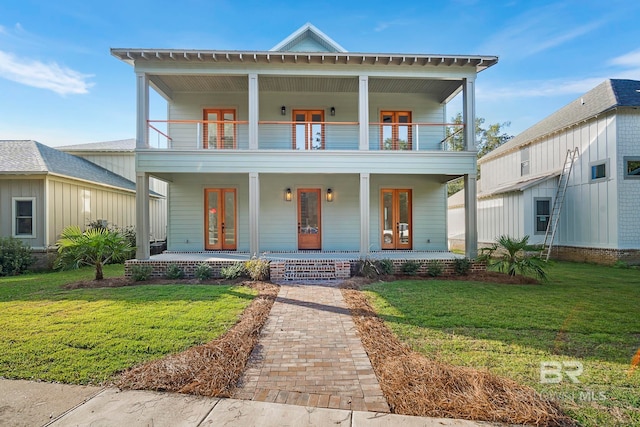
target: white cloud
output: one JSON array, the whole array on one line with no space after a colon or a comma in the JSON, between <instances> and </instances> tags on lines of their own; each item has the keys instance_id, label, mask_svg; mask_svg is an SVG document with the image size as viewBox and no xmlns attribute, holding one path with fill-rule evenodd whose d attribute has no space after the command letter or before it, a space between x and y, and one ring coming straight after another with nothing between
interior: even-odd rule
<instances>
[{"instance_id":1,"label":"white cloud","mask_svg":"<svg viewBox=\"0 0 640 427\"><path fill-rule=\"evenodd\" d=\"M609 61L609 64L614 65L629 67L635 67L640 68L640 49L636 50L628 53L614 58Z\"/></svg>"},{"instance_id":2,"label":"white cloud","mask_svg":"<svg viewBox=\"0 0 640 427\"><path fill-rule=\"evenodd\" d=\"M89 89L94 84L87 81L92 76L83 74L69 68L61 66L54 62L46 64L42 62L26 58L20 58L8 52L0 51L0 77L22 84L34 87L50 90L61 95L74 94L83 94L88 93Z\"/></svg>"},{"instance_id":3,"label":"white cloud","mask_svg":"<svg viewBox=\"0 0 640 427\"><path fill-rule=\"evenodd\" d=\"M525 58L563 44L589 33L604 25L607 20L603 18L579 25L573 25L567 19L563 4L553 4L528 10L513 19L495 33L480 47L481 51L497 53L503 57Z\"/></svg>"}]
</instances>

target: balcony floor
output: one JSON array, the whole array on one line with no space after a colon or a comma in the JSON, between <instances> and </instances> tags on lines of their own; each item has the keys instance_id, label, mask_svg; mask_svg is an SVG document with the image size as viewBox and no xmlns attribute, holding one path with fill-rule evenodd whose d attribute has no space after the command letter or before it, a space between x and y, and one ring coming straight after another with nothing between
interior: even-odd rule
<instances>
[{"instance_id":1,"label":"balcony floor","mask_svg":"<svg viewBox=\"0 0 640 427\"><path fill-rule=\"evenodd\" d=\"M245 261L251 259L251 254L244 252L216 252L212 251L198 252L177 252L165 251L164 253L151 256L149 260L158 261L199 261L203 262L224 261ZM297 252L265 252L260 254L260 257L272 261L307 260L331 260L354 261L362 258L359 252L355 251L334 251L330 252L316 251L301 251ZM368 254L368 258L375 259L408 260L451 260L461 258L465 256L446 251L375 251Z\"/></svg>"}]
</instances>

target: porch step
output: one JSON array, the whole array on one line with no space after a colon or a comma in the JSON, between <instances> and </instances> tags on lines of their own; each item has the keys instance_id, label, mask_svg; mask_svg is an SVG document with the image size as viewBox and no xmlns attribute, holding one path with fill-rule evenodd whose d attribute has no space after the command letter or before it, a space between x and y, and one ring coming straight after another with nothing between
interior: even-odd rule
<instances>
[{"instance_id":1,"label":"porch step","mask_svg":"<svg viewBox=\"0 0 640 427\"><path fill-rule=\"evenodd\" d=\"M270 265L271 277L271 281L292 281L329 280L346 279L350 277L350 262L342 260L298 260L292 261L288 260L286 261L272 261Z\"/></svg>"}]
</instances>

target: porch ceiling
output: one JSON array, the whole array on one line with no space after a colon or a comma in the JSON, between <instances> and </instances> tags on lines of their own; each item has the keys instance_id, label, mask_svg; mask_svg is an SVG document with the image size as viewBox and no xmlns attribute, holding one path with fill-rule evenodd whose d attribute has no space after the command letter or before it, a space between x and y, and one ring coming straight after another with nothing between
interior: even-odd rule
<instances>
[{"instance_id":1,"label":"porch ceiling","mask_svg":"<svg viewBox=\"0 0 640 427\"><path fill-rule=\"evenodd\" d=\"M359 88L357 78L349 77L297 77L259 76L259 91L276 92L314 92L337 93L357 93ZM157 87L166 88L173 92L248 92L248 78L244 76L212 75L153 75L149 78ZM378 78L370 78L369 83L369 93L427 93L434 94L440 101L444 101L459 90L462 82L458 80L412 79Z\"/></svg>"}]
</instances>

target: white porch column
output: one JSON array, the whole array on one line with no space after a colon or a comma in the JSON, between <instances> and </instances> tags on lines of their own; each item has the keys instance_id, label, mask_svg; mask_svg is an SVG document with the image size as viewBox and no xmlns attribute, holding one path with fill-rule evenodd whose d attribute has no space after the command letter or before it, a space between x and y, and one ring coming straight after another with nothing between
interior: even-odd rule
<instances>
[{"instance_id":1,"label":"white porch column","mask_svg":"<svg viewBox=\"0 0 640 427\"><path fill-rule=\"evenodd\" d=\"M258 75L254 73L248 75L248 124L249 146L249 150L256 150L259 148L258 137L259 106L259 98Z\"/></svg>"},{"instance_id":2,"label":"white porch column","mask_svg":"<svg viewBox=\"0 0 640 427\"><path fill-rule=\"evenodd\" d=\"M136 148L149 148L149 143L148 121L149 117L149 83L148 76L144 73L136 73L136 88L137 92L136 99L137 114L136 125Z\"/></svg>"},{"instance_id":3,"label":"white porch column","mask_svg":"<svg viewBox=\"0 0 640 427\"><path fill-rule=\"evenodd\" d=\"M136 243L137 247L136 254L136 259L149 259L150 255L150 230L149 207L149 173L136 172Z\"/></svg>"},{"instance_id":4,"label":"white porch column","mask_svg":"<svg viewBox=\"0 0 640 427\"><path fill-rule=\"evenodd\" d=\"M470 259L476 259L478 252L477 212L477 197L476 176L464 175L465 217L465 256Z\"/></svg>"},{"instance_id":5,"label":"white porch column","mask_svg":"<svg viewBox=\"0 0 640 427\"><path fill-rule=\"evenodd\" d=\"M249 173L249 235L250 251L251 255L260 256L259 239L259 217L260 195L260 188L259 175L256 171Z\"/></svg>"},{"instance_id":6,"label":"white porch column","mask_svg":"<svg viewBox=\"0 0 640 427\"><path fill-rule=\"evenodd\" d=\"M369 253L370 241L370 173L361 173L360 176L360 255L365 256Z\"/></svg>"},{"instance_id":7,"label":"white porch column","mask_svg":"<svg viewBox=\"0 0 640 427\"><path fill-rule=\"evenodd\" d=\"M463 122L465 123L464 138L466 150L471 151L476 151L475 132L475 81L470 79L463 79Z\"/></svg>"},{"instance_id":8,"label":"white porch column","mask_svg":"<svg viewBox=\"0 0 640 427\"><path fill-rule=\"evenodd\" d=\"M358 106L359 110L358 114L359 122L359 150L369 150L369 113L368 80L368 76L359 76L359 99Z\"/></svg>"}]
</instances>

